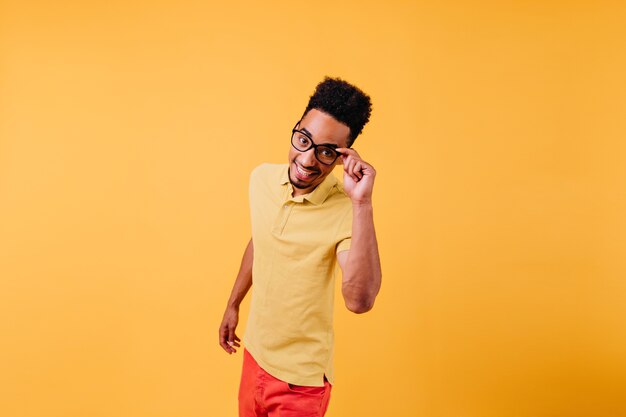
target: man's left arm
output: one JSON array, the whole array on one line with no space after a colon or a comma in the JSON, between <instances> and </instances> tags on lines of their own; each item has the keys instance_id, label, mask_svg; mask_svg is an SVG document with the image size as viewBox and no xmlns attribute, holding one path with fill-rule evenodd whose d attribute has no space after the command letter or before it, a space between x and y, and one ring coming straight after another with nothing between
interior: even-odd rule
<instances>
[{"instance_id":1,"label":"man's left arm","mask_svg":"<svg viewBox=\"0 0 626 417\"><path fill-rule=\"evenodd\" d=\"M337 254L337 259L342 271L342 292L346 306L351 311L357 313L364 313L371 310L381 285L381 269L378 248L373 219L372 194L376 172L372 166L361 159L355 150L348 148L337 148L341 155L344 171L344 189L352 202L353 212L351 245L349 250L342 251Z\"/></svg>"}]
</instances>

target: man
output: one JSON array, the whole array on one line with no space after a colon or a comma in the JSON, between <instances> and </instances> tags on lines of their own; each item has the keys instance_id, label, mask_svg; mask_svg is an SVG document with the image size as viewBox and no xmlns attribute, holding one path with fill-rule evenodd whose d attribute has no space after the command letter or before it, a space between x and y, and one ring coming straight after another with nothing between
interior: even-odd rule
<instances>
[{"instance_id":1,"label":"man","mask_svg":"<svg viewBox=\"0 0 626 417\"><path fill-rule=\"evenodd\" d=\"M351 146L369 119L371 112L370 98L358 88L340 79L326 77L316 88L302 116L293 129L288 164L277 165L263 164L254 169L250 177L250 195L252 238L248 244L219 330L219 342L223 349L232 355L241 344L235 332L239 317L239 305L252 285L252 299L244 340L245 347L239 394L239 416L295 417L323 416L327 409L333 382L333 308L335 263L342 269L342 294L347 308L354 313L364 313L372 308L381 284L381 270L372 212L372 193L376 172ZM343 187L331 173L337 164L343 164Z\"/></svg>"}]
</instances>

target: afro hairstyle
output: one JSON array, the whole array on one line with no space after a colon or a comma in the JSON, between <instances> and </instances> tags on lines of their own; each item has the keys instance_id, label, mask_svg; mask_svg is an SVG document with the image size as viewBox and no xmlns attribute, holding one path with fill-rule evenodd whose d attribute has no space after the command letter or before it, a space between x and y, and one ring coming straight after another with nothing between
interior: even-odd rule
<instances>
[{"instance_id":1,"label":"afro hairstyle","mask_svg":"<svg viewBox=\"0 0 626 417\"><path fill-rule=\"evenodd\" d=\"M323 81L318 84L313 94L310 98L302 117L306 115L309 110L316 109L325 112L350 128L350 134L348 146L351 146L366 124L369 120L372 107L370 97L360 89L353 85L339 78L333 78L326 76Z\"/></svg>"}]
</instances>

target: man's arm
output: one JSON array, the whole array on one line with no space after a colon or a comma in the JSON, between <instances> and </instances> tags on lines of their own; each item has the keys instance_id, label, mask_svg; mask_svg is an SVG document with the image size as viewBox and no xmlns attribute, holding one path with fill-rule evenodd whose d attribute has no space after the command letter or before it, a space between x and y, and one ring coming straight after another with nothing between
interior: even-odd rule
<instances>
[{"instance_id":1,"label":"man's arm","mask_svg":"<svg viewBox=\"0 0 626 417\"><path fill-rule=\"evenodd\" d=\"M252 284L253 243L251 238L243 254L240 269L233 287L219 330L219 344L227 353L231 354L236 352L235 347L240 347L239 343L241 340L235 333L239 318L239 307L250 288Z\"/></svg>"},{"instance_id":2,"label":"man's arm","mask_svg":"<svg viewBox=\"0 0 626 417\"><path fill-rule=\"evenodd\" d=\"M347 148L339 148L344 166L344 189L352 201L353 211L351 248L346 251L342 251L337 254L337 259L342 271L342 292L346 306L351 311L357 313L364 313L372 309L377 295L380 289L382 275L378 247L373 220L372 193L374 181L376 173L373 167L361 159L355 150Z\"/></svg>"}]
</instances>

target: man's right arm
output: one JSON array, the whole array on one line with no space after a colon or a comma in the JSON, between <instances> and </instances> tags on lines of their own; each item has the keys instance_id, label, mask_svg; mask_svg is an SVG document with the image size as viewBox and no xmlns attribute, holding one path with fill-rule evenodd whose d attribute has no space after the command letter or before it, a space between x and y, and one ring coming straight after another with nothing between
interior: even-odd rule
<instances>
[{"instance_id":1,"label":"man's right arm","mask_svg":"<svg viewBox=\"0 0 626 417\"><path fill-rule=\"evenodd\" d=\"M253 245L251 238L243 254L240 269L233 287L219 330L219 344L227 353L231 354L236 352L235 347L240 347L239 343L241 340L235 333L239 318L239 306L249 290L252 284Z\"/></svg>"}]
</instances>

